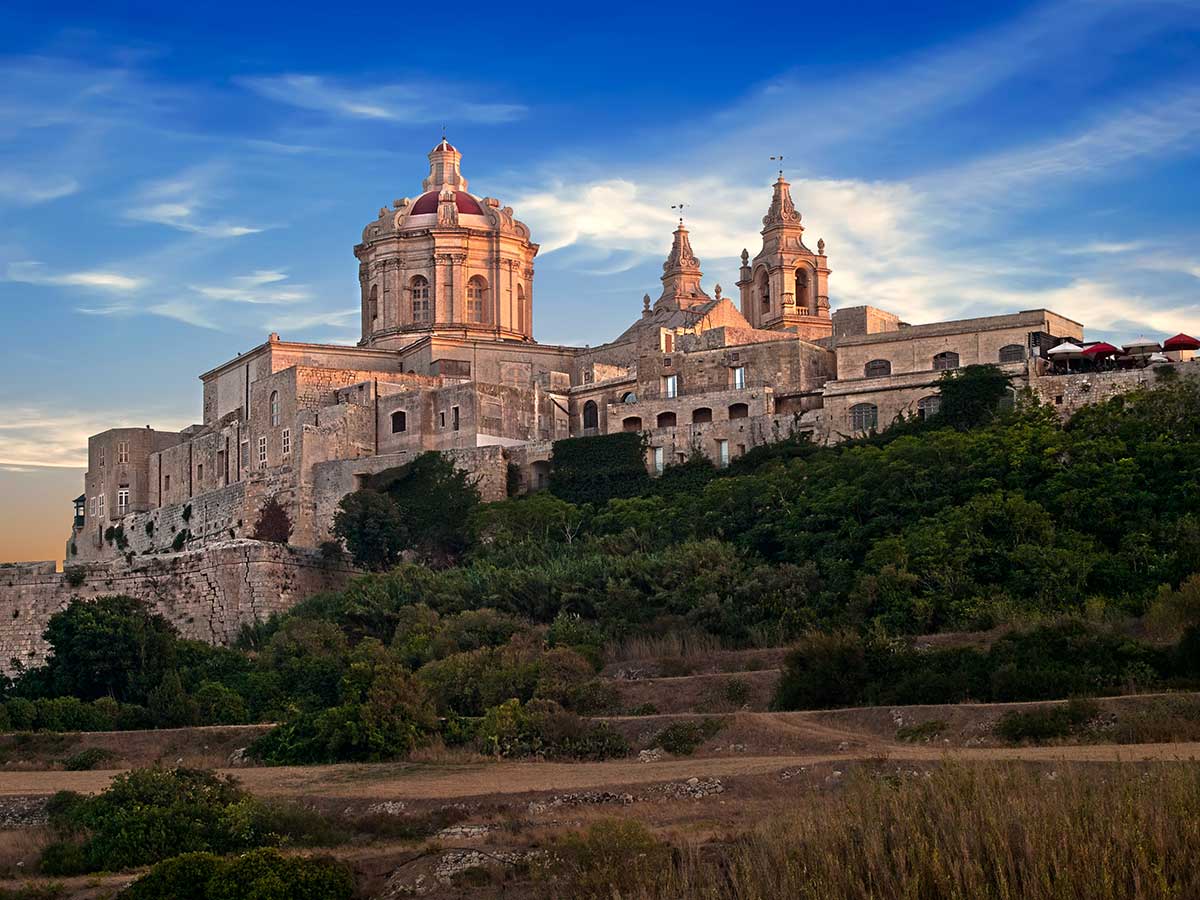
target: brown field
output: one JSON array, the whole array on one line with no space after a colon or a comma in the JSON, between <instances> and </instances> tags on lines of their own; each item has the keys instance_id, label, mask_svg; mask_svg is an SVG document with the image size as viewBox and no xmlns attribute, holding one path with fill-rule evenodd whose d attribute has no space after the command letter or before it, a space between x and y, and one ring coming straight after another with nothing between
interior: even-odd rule
<instances>
[{"instance_id":1,"label":"brown field","mask_svg":"<svg viewBox=\"0 0 1200 900\"><path fill-rule=\"evenodd\" d=\"M30 874L51 834L30 811L56 790L101 791L120 770L150 764L214 767L230 773L255 794L298 801L332 815L396 816L407 821L452 813L450 830L405 841L372 832L327 850L353 866L365 897L399 897L418 888L430 897L682 897L865 896L863 885L830 869L818 881L801 883L786 860L813 847L806 865L815 870L823 854L862 853L853 870L877 879L875 897L1185 897L1172 868L1161 860L1178 849L1153 808L1168 799L1200 820L1200 779L1200 694L1144 695L1098 700L1100 729L1083 740L1036 746L1008 746L993 726L1006 711L1035 709L1053 704L969 704L783 713L765 712L777 673L768 650L707 658L703 673L684 676L613 678L624 708L653 703L659 714L607 718L638 750L649 750L662 727L684 719L719 718L723 727L689 758L660 753L606 762L496 761L465 752L428 749L409 762L301 767L227 767L228 755L264 731L264 726L96 734L0 736L0 894L43 882ZM1037 807L1044 784L1054 787L1048 797L1082 821L1106 808L1146 831L1145 871L1110 872L1114 886L1159 873L1135 892L1107 893L1090 880L1052 894L991 888L1058 857L1031 817L1049 818L1054 809ZM944 863L931 888L914 893L902 870L918 863L886 840L860 841L852 823L861 820L869 835L879 820ZM55 897L110 898L134 876L127 874L63 880ZM63 771L62 759L91 745L113 751L117 764L100 771ZM1004 873L945 862L946 854L995 854L1007 846ZM956 848L938 843L973 817L979 833ZM1122 852L1128 836L1114 828L1096 833L1112 853ZM741 708L731 709L724 686L733 678L746 685ZM931 812L938 825L913 822L914 811L943 796ZM636 860L657 859L653 870L639 871ZM611 864L614 858L633 860L632 869ZM1165 784L1161 797L1141 786Z\"/></svg>"}]
</instances>

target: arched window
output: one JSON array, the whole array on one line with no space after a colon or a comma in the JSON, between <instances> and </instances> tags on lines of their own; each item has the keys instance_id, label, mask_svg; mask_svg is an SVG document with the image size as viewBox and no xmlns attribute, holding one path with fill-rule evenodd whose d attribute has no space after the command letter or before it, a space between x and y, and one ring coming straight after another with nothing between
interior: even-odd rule
<instances>
[{"instance_id":1,"label":"arched window","mask_svg":"<svg viewBox=\"0 0 1200 900\"><path fill-rule=\"evenodd\" d=\"M851 407L849 411L851 429L856 432L876 429L878 422L878 410L876 405L868 403L860 403Z\"/></svg>"},{"instance_id":2,"label":"arched window","mask_svg":"<svg viewBox=\"0 0 1200 900\"><path fill-rule=\"evenodd\" d=\"M940 410L940 396L936 395L929 395L918 400L917 407L917 414L919 419L924 420L936 415Z\"/></svg>"},{"instance_id":3,"label":"arched window","mask_svg":"<svg viewBox=\"0 0 1200 900\"><path fill-rule=\"evenodd\" d=\"M598 427L598 409L597 405L594 401L590 400L584 404L582 415L583 425L584 429L594 429Z\"/></svg>"},{"instance_id":4,"label":"arched window","mask_svg":"<svg viewBox=\"0 0 1200 900\"><path fill-rule=\"evenodd\" d=\"M517 320L517 331L521 332L525 332L525 316L526 296L523 284L517 283L517 308L516 312Z\"/></svg>"},{"instance_id":5,"label":"arched window","mask_svg":"<svg viewBox=\"0 0 1200 900\"><path fill-rule=\"evenodd\" d=\"M1016 344L1011 344L1000 348L998 356L1001 364L1019 363L1025 361L1025 349L1022 345Z\"/></svg>"},{"instance_id":6,"label":"arched window","mask_svg":"<svg viewBox=\"0 0 1200 900\"><path fill-rule=\"evenodd\" d=\"M626 417L622 424L624 432L638 432L642 430L642 421L640 417Z\"/></svg>"},{"instance_id":7,"label":"arched window","mask_svg":"<svg viewBox=\"0 0 1200 900\"><path fill-rule=\"evenodd\" d=\"M273 391L270 396L269 406L270 412L270 421L272 427L279 427L281 416L280 413L280 403L278 391Z\"/></svg>"},{"instance_id":8,"label":"arched window","mask_svg":"<svg viewBox=\"0 0 1200 900\"><path fill-rule=\"evenodd\" d=\"M871 378L887 376L891 374L891 364L889 360L881 359L877 359L869 361L865 364L864 371L865 377Z\"/></svg>"},{"instance_id":9,"label":"arched window","mask_svg":"<svg viewBox=\"0 0 1200 900\"><path fill-rule=\"evenodd\" d=\"M368 309L369 317L372 321L378 319L378 285L376 284L371 286L368 302Z\"/></svg>"},{"instance_id":10,"label":"arched window","mask_svg":"<svg viewBox=\"0 0 1200 900\"><path fill-rule=\"evenodd\" d=\"M622 403L630 404L637 403L638 398L635 392L630 391L623 394L621 398Z\"/></svg>"},{"instance_id":11,"label":"arched window","mask_svg":"<svg viewBox=\"0 0 1200 900\"><path fill-rule=\"evenodd\" d=\"M675 427L677 423L676 414L673 412L663 412L658 415L657 420L657 427L661 428L668 427Z\"/></svg>"},{"instance_id":12,"label":"arched window","mask_svg":"<svg viewBox=\"0 0 1200 900\"><path fill-rule=\"evenodd\" d=\"M471 277L467 285L467 318L470 323L483 323L485 319L485 307L488 289L486 280L481 276L476 275Z\"/></svg>"},{"instance_id":13,"label":"arched window","mask_svg":"<svg viewBox=\"0 0 1200 900\"><path fill-rule=\"evenodd\" d=\"M394 411L391 416L391 429L393 434L398 433L402 433L407 430L406 421L406 411Z\"/></svg>"},{"instance_id":14,"label":"arched window","mask_svg":"<svg viewBox=\"0 0 1200 900\"><path fill-rule=\"evenodd\" d=\"M808 306L809 282L807 268L801 267L796 270L795 277L795 293L794 295L796 306L807 310Z\"/></svg>"},{"instance_id":15,"label":"arched window","mask_svg":"<svg viewBox=\"0 0 1200 900\"><path fill-rule=\"evenodd\" d=\"M410 288L412 304L412 322L417 323L425 323L431 321L430 293L429 282L424 276L417 275L410 278Z\"/></svg>"},{"instance_id":16,"label":"arched window","mask_svg":"<svg viewBox=\"0 0 1200 900\"><path fill-rule=\"evenodd\" d=\"M769 277L767 272L764 269L760 274L758 281L758 291L760 300L761 308L764 313L771 311L771 301L770 294Z\"/></svg>"},{"instance_id":17,"label":"arched window","mask_svg":"<svg viewBox=\"0 0 1200 900\"><path fill-rule=\"evenodd\" d=\"M959 355L951 351L947 351L939 353L933 357L933 370L951 370L959 367Z\"/></svg>"},{"instance_id":18,"label":"arched window","mask_svg":"<svg viewBox=\"0 0 1200 900\"><path fill-rule=\"evenodd\" d=\"M736 403L729 406L728 410L729 418L732 419L748 418L748 405L744 403Z\"/></svg>"},{"instance_id":19,"label":"arched window","mask_svg":"<svg viewBox=\"0 0 1200 900\"><path fill-rule=\"evenodd\" d=\"M693 410L692 419L692 424L702 424L711 423L713 419L712 408L703 407Z\"/></svg>"}]
</instances>

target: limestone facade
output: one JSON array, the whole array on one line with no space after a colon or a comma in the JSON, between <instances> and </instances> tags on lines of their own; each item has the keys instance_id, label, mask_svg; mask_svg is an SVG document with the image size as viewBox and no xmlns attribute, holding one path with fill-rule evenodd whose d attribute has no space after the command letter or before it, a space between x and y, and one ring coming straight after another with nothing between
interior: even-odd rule
<instances>
[{"instance_id":1,"label":"limestone facade","mask_svg":"<svg viewBox=\"0 0 1200 900\"><path fill-rule=\"evenodd\" d=\"M990 362L1069 409L1108 390L1049 384L1040 374L1045 351L1064 339L1082 340L1082 325L1045 309L915 326L869 305L830 311L830 269L823 239L810 246L783 173L774 184L755 257L743 250L737 301L703 285L703 270L681 219L663 267L657 300L646 293L629 326L609 343L583 348L538 344L532 339L535 244L528 228L499 200L469 194L459 151L443 139L429 154L429 172L417 197L395 201L367 225L355 250L362 294L362 340L354 347L283 341L277 334L202 374L202 421L178 433L121 427L90 438L88 471L68 547L68 562L137 557L249 537L267 500L282 502L291 517L293 545L313 548L328 539L336 504L368 476L435 449L477 476L486 500L546 486L554 440L632 430L646 435L648 469L653 472L700 452L721 466L753 447L798 432L828 443L936 409L938 380L946 369ZM1141 375L1116 380L1133 385Z\"/></svg>"}]
</instances>

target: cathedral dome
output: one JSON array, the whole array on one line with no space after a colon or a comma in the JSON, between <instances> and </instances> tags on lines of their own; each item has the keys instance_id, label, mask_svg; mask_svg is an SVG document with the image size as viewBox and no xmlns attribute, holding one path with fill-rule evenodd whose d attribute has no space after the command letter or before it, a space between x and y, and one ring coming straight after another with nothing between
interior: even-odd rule
<instances>
[{"instance_id":1,"label":"cathedral dome","mask_svg":"<svg viewBox=\"0 0 1200 900\"><path fill-rule=\"evenodd\" d=\"M428 191L420 196L413 204L409 215L433 214L437 213L439 200L439 191ZM465 191L454 191L455 204L459 213L465 214L484 215L483 211L478 201Z\"/></svg>"}]
</instances>

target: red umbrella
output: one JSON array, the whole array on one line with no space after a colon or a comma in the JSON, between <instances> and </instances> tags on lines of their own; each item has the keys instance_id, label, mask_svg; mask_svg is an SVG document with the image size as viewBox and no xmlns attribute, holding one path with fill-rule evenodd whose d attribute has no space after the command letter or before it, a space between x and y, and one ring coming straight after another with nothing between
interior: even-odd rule
<instances>
[{"instance_id":1,"label":"red umbrella","mask_svg":"<svg viewBox=\"0 0 1200 900\"><path fill-rule=\"evenodd\" d=\"M1106 342L1100 342L1086 347L1083 351L1084 356L1094 356L1118 354L1122 352L1120 349Z\"/></svg>"},{"instance_id":2,"label":"red umbrella","mask_svg":"<svg viewBox=\"0 0 1200 900\"><path fill-rule=\"evenodd\" d=\"M1163 345L1163 349L1167 351L1173 351L1196 350L1200 349L1200 340L1185 334L1181 333L1166 340Z\"/></svg>"}]
</instances>

